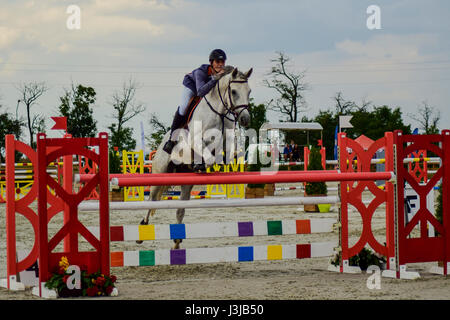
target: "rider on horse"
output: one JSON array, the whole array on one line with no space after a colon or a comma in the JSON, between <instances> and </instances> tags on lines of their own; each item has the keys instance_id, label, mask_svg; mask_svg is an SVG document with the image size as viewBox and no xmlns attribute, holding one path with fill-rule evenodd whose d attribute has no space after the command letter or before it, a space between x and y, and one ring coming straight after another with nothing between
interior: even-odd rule
<instances>
[{"instance_id":1,"label":"rider on horse","mask_svg":"<svg viewBox=\"0 0 450 320\"><path fill-rule=\"evenodd\" d=\"M220 49L215 49L210 53L209 60L210 64L204 64L185 76L183 82L184 87L183 90L181 103L176 112L171 126L170 137L162 149L170 155L176 143L176 142L172 140L172 135L174 131L184 125L188 116L189 107L193 98L205 96L213 88L224 73L224 66L227 58L225 52Z\"/></svg>"}]
</instances>

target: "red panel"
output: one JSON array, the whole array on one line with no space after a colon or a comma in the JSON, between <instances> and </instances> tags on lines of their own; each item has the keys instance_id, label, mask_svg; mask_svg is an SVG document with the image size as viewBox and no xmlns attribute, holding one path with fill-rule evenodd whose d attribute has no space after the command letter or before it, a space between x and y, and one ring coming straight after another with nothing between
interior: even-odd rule
<instances>
[{"instance_id":1,"label":"red panel","mask_svg":"<svg viewBox=\"0 0 450 320\"><path fill-rule=\"evenodd\" d=\"M108 187L108 152L107 147L108 139L106 134L101 133L99 138L63 138L47 139L44 134L38 134L37 141L37 172L39 224L39 255L40 263L39 274L40 282L44 282L48 279L49 271L58 266L58 262L62 255L69 257L69 263L86 266L89 272L99 271L108 275L110 271L109 254L109 210ZM66 179L63 188L47 174L45 169L47 164L61 157L65 158L64 164L68 164L64 169L64 175L69 177L73 176L71 159L73 155L82 155L99 165L99 171L77 194L73 193L71 179ZM100 239L96 238L78 219L78 205L99 184L100 196L100 213L99 217L100 233ZM65 213L63 227L49 240L47 220L52 216L52 207L47 208L52 196L47 191L48 186L54 190L58 199L64 202ZM80 235L93 247L95 251L80 252L78 246L78 235ZM64 247L64 252L54 253L53 251L64 238L69 241ZM99 154L86 148L90 146L99 146Z\"/></svg>"},{"instance_id":2,"label":"red panel","mask_svg":"<svg viewBox=\"0 0 450 320\"><path fill-rule=\"evenodd\" d=\"M119 267L123 266L124 262L123 259L123 252L111 252L110 256L111 258L111 267Z\"/></svg>"},{"instance_id":3,"label":"red panel","mask_svg":"<svg viewBox=\"0 0 450 320\"><path fill-rule=\"evenodd\" d=\"M311 245L309 244L297 244L296 249L296 255L297 259L310 258L311 256Z\"/></svg>"},{"instance_id":4,"label":"red panel","mask_svg":"<svg viewBox=\"0 0 450 320\"><path fill-rule=\"evenodd\" d=\"M310 220L296 220L296 233L299 234L310 234L311 232L311 227Z\"/></svg>"},{"instance_id":5,"label":"red panel","mask_svg":"<svg viewBox=\"0 0 450 320\"><path fill-rule=\"evenodd\" d=\"M441 135L403 135L400 130L395 132L395 141L397 153L397 173L398 215L397 219L398 239L398 247L397 258L399 266L409 263L436 261L449 261L449 251L450 241L448 224L450 209L448 206L449 191L448 187L449 181L450 157L449 130L444 130ZM440 168L431 180L427 181L426 185L419 185L413 171L409 173L403 165L403 160L411 154L417 153L417 149L423 152L432 152L442 159L443 167ZM426 199L427 195L438 182L442 177L443 207L443 224L438 222L426 207ZM420 198L420 207L412 220L407 223L405 222L404 186L406 182L413 188ZM429 237L426 228L428 222L432 224L441 233L441 237ZM411 238L411 233L420 221L420 233ZM448 272L445 268L444 273ZM443 267L446 268L446 262Z\"/></svg>"},{"instance_id":6,"label":"red panel","mask_svg":"<svg viewBox=\"0 0 450 320\"><path fill-rule=\"evenodd\" d=\"M111 241L124 241L124 237L123 226L111 226L110 229L110 233Z\"/></svg>"},{"instance_id":7,"label":"red panel","mask_svg":"<svg viewBox=\"0 0 450 320\"><path fill-rule=\"evenodd\" d=\"M394 257L395 253L394 240L394 208L391 204L393 200L393 190L391 182L386 181L386 187L382 191L375 183L375 179L363 181L359 179L353 179L356 181L343 181L340 188L341 204L340 220L341 224L340 244L342 249L342 257L341 261L346 260L357 254L368 244L376 252L388 257ZM392 133L387 132L385 137L373 142L366 150L355 141L347 138L345 133L340 133L338 137L339 155L339 165L341 172L359 172L363 173L368 177L372 175L371 168L371 161L378 149L384 148L385 152L385 172L393 172L393 157L392 153L393 145L393 140ZM375 238L372 229L372 218L375 212L382 203L386 203L386 237L383 245ZM357 209L362 219L362 230L361 235L356 244L350 247L348 239L349 235L349 225L348 208L350 204ZM362 193L367 187L375 198L366 206L362 201Z\"/></svg>"}]
</instances>

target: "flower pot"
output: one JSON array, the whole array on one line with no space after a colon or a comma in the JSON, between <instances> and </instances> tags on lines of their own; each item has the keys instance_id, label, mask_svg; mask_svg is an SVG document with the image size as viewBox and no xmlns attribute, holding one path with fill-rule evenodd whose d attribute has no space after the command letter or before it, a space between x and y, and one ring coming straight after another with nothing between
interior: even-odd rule
<instances>
[{"instance_id":1,"label":"flower pot","mask_svg":"<svg viewBox=\"0 0 450 320\"><path fill-rule=\"evenodd\" d=\"M304 211L307 212L320 212L319 207L317 204L305 204L304 207ZM322 197L327 195L311 195L305 194L305 197Z\"/></svg>"},{"instance_id":2,"label":"flower pot","mask_svg":"<svg viewBox=\"0 0 450 320\"><path fill-rule=\"evenodd\" d=\"M267 196L274 196L275 188L275 184L265 184L264 191L264 195Z\"/></svg>"},{"instance_id":3,"label":"flower pot","mask_svg":"<svg viewBox=\"0 0 450 320\"><path fill-rule=\"evenodd\" d=\"M252 188L246 187L245 196L246 199L253 198L264 198L264 188Z\"/></svg>"},{"instance_id":4,"label":"flower pot","mask_svg":"<svg viewBox=\"0 0 450 320\"><path fill-rule=\"evenodd\" d=\"M255 198L255 192L254 190L256 189L246 187L245 190L245 198L248 199Z\"/></svg>"},{"instance_id":5,"label":"flower pot","mask_svg":"<svg viewBox=\"0 0 450 320\"><path fill-rule=\"evenodd\" d=\"M330 211L331 205L332 204L317 204L317 206L319 210L319 212L324 213L326 213Z\"/></svg>"},{"instance_id":6,"label":"flower pot","mask_svg":"<svg viewBox=\"0 0 450 320\"><path fill-rule=\"evenodd\" d=\"M255 198L264 198L264 188L255 188Z\"/></svg>"},{"instance_id":7,"label":"flower pot","mask_svg":"<svg viewBox=\"0 0 450 320\"><path fill-rule=\"evenodd\" d=\"M125 189L121 188L117 190L113 190L109 192L109 201L113 201L116 202L120 201L124 201L124 190Z\"/></svg>"}]
</instances>

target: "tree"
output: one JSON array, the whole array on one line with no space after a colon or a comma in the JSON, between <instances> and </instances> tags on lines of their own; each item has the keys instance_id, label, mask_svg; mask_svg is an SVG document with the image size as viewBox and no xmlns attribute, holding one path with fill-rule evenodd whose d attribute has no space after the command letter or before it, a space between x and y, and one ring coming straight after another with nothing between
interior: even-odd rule
<instances>
[{"instance_id":1,"label":"tree","mask_svg":"<svg viewBox=\"0 0 450 320\"><path fill-rule=\"evenodd\" d=\"M249 107L251 122L250 120L249 128L253 129L258 133L261 126L266 122L267 122L266 113L267 108L265 104L260 104L256 105L253 100L253 98L250 98Z\"/></svg>"},{"instance_id":2,"label":"tree","mask_svg":"<svg viewBox=\"0 0 450 320\"><path fill-rule=\"evenodd\" d=\"M310 151L309 162L307 170L324 170L322 163L322 157L319 148L315 147L311 147ZM327 195L327 187L326 183L322 181L323 182L307 182L305 186L305 193L308 195Z\"/></svg>"},{"instance_id":3,"label":"tree","mask_svg":"<svg viewBox=\"0 0 450 320\"><path fill-rule=\"evenodd\" d=\"M335 131L338 124L340 115L353 115L351 122L354 128L345 129L347 136L354 139L363 134L374 140L384 137L385 132L397 130L402 130L405 134L409 134L411 130L410 126L403 123L401 108L393 108L385 105L381 106L373 106L372 103L364 100L359 105L353 101L345 100L339 91L333 99L335 103L334 110L331 108L325 111L320 110L314 121L320 123L323 128L323 144L326 149L327 159L333 159L334 155Z\"/></svg>"},{"instance_id":4,"label":"tree","mask_svg":"<svg viewBox=\"0 0 450 320\"><path fill-rule=\"evenodd\" d=\"M148 142L150 146L151 150L156 150L161 143L164 136L170 129L170 126L166 126L164 123L159 120L158 116L154 113L152 113L150 118L149 123L152 129L150 136L146 136L145 138Z\"/></svg>"},{"instance_id":5,"label":"tree","mask_svg":"<svg viewBox=\"0 0 450 320\"><path fill-rule=\"evenodd\" d=\"M392 132L395 130L402 130L404 134L410 134L411 130L410 125L405 125L402 118L402 114L400 107L394 108L384 105L383 106L373 107L373 111L363 110L352 112L353 117L352 120L353 128L347 130L349 137L356 138L362 134L374 140L384 137L385 132Z\"/></svg>"},{"instance_id":6,"label":"tree","mask_svg":"<svg viewBox=\"0 0 450 320\"><path fill-rule=\"evenodd\" d=\"M27 119L27 125L29 133L30 145L33 149L35 147L34 138L35 130L39 127L38 123L42 123L42 120L39 120L39 118L33 118L31 114L31 107L36 104L37 99L43 95L48 89L44 82L32 82L28 83L23 83L16 88L20 93L21 98L19 100L24 103L26 107Z\"/></svg>"},{"instance_id":7,"label":"tree","mask_svg":"<svg viewBox=\"0 0 450 320\"><path fill-rule=\"evenodd\" d=\"M16 140L20 139L22 131L22 126L25 124L19 120L12 117L6 112L2 112L4 113L0 113L0 162L4 162L5 142L5 138L7 134L14 134ZM0 108L2 107L0 104Z\"/></svg>"},{"instance_id":8,"label":"tree","mask_svg":"<svg viewBox=\"0 0 450 320\"><path fill-rule=\"evenodd\" d=\"M59 111L61 115L67 118L67 133L71 133L73 137L94 137L97 133L97 126L96 128L97 121L94 120L93 115L93 109L92 107L96 100L96 91L91 87L86 87L80 84L76 86L72 85L71 90L65 90L64 96L60 97L61 103L59 107Z\"/></svg>"},{"instance_id":9,"label":"tree","mask_svg":"<svg viewBox=\"0 0 450 320\"><path fill-rule=\"evenodd\" d=\"M346 115L358 108L355 102L350 100L345 100L343 96L342 92L337 92L335 96L332 98L335 102L335 110L337 115Z\"/></svg>"},{"instance_id":10,"label":"tree","mask_svg":"<svg viewBox=\"0 0 450 320\"><path fill-rule=\"evenodd\" d=\"M423 101L421 106L417 107L417 115L409 114L409 117L419 123L421 127L419 128L423 130L424 134L439 134L438 124L440 120L441 115L439 110L436 111L434 107L429 106L427 102Z\"/></svg>"},{"instance_id":11,"label":"tree","mask_svg":"<svg viewBox=\"0 0 450 320\"><path fill-rule=\"evenodd\" d=\"M135 96L138 84L131 79L126 83L124 83L121 92L115 92L112 97L112 105L114 109L113 117L117 122L108 127L111 132L110 141L110 145L119 147L119 150L131 150L135 148L137 142L132 138L133 128L128 128L124 127L125 123L146 110L142 103L137 103L135 100Z\"/></svg>"},{"instance_id":12,"label":"tree","mask_svg":"<svg viewBox=\"0 0 450 320\"><path fill-rule=\"evenodd\" d=\"M272 68L270 73L266 75L270 78L262 80L266 87L276 90L279 95L278 99L272 100L269 104L269 109L278 112L287 117L286 121L291 122L297 122L300 113L302 109L306 109L306 103L304 97L304 92L309 86L304 82L305 72L295 73L288 70L287 65L290 60L284 53L278 51L278 57L270 61L276 64Z\"/></svg>"}]
</instances>

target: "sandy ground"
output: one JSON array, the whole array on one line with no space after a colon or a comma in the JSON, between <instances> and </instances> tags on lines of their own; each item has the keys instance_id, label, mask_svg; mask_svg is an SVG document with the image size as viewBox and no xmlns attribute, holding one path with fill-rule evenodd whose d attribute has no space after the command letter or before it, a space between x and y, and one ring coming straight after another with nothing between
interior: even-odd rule
<instances>
[{"instance_id":1,"label":"sandy ground","mask_svg":"<svg viewBox=\"0 0 450 320\"><path fill-rule=\"evenodd\" d=\"M113 268L111 272L118 277L117 287L120 296L106 299L183 300L301 300L348 299L353 300L380 299L387 300L410 299L450 299L450 278L428 273L428 268L436 263L409 265L409 269L421 272L421 278L414 281L382 278L381 289L367 289L368 274L343 274L327 271L327 266L330 258L314 258L312 259L209 264L195 265ZM217 209L187 209L184 223L223 221L243 221L315 218L320 217L337 218L338 213L337 206L332 206L330 213L305 213L302 207L287 206L283 207L272 207ZM274 237L229 238L201 240L184 240L183 247L209 247L264 244L286 244L331 241L338 241L338 231L331 233ZM171 248L172 241L146 241L141 245L137 245L133 242L114 242L111 246L112 251L158 248ZM0 279L6 276L5 204L0 204ZM146 211L127 212L115 210L111 215L111 225L138 224ZM30 225L19 216L17 222L18 245L20 249L30 248L34 239ZM32 295L30 288L23 292L10 292L5 289L0 289L0 300L18 299L17 300L41 299ZM159 210L150 222L158 224L175 222L175 210ZM359 214L353 209L351 215L351 244L355 243L361 231ZM384 206L374 216L373 221L376 237L382 239L385 231L383 214ZM81 219L86 225L96 225L97 217L91 212L80 213ZM286 196L301 195L301 190L277 192L276 196ZM61 218L55 217L51 222L50 233L61 225ZM328 195L336 195L335 191L330 191Z\"/></svg>"}]
</instances>

